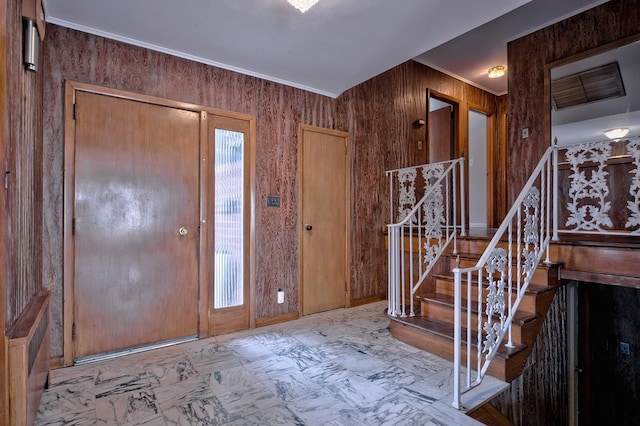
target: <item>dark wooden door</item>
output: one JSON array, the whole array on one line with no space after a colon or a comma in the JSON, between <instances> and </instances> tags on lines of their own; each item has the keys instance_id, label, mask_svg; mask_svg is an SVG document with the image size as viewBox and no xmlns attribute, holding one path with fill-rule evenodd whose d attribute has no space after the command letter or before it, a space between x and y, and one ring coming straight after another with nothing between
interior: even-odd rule
<instances>
[{"instance_id":1,"label":"dark wooden door","mask_svg":"<svg viewBox=\"0 0 640 426\"><path fill-rule=\"evenodd\" d=\"M429 112L428 133L429 131L428 163L434 163L453 159L452 117L451 107L445 107L443 108Z\"/></svg>"},{"instance_id":2,"label":"dark wooden door","mask_svg":"<svg viewBox=\"0 0 640 426\"><path fill-rule=\"evenodd\" d=\"M76 98L75 164L66 166L75 168L74 215L74 357L77 358L189 336L197 334L198 310L199 126L199 113L104 95L78 91Z\"/></svg>"}]
</instances>

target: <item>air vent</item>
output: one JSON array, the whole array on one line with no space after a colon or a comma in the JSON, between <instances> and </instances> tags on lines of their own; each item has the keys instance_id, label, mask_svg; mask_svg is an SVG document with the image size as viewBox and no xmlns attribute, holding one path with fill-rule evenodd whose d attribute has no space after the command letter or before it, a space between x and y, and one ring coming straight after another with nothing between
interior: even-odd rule
<instances>
[{"instance_id":1,"label":"air vent","mask_svg":"<svg viewBox=\"0 0 640 426\"><path fill-rule=\"evenodd\" d=\"M625 96L624 85L621 76L619 67L617 62L612 63L551 81L551 89L553 106L555 110L559 110L578 105L601 100Z\"/></svg>"}]
</instances>

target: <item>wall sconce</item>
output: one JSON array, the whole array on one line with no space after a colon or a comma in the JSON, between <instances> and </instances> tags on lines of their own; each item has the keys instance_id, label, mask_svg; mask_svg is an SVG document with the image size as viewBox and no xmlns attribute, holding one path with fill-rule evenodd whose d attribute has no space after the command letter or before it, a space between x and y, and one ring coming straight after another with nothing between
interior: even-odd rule
<instances>
[{"instance_id":1,"label":"wall sconce","mask_svg":"<svg viewBox=\"0 0 640 426\"><path fill-rule=\"evenodd\" d=\"M39 38L37 25L35 21L31 19L25 19L24 22L24 57L23 59L26 70L30 71L37 72L39 43Z\"/></svg>"},{"instance_id":2,"label":"wall sconce","mask_svg":"<svg viewBox=\"0 0 640 426\"><path fill-rule=\"evenodd\" d=\"M490 68L488 71L488 77L491 78L497 78L503 76L505 73L505 67L503 66L497 66Z\"/></svg>"}]
</instances>

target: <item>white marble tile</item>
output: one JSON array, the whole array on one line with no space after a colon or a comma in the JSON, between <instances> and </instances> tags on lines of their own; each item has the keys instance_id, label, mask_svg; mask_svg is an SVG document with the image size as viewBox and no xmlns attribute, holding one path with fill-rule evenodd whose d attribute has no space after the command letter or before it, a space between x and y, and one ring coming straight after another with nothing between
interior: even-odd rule
<instances>
[{"instance_id":1,"label":"white marble tile","mask_svg":"<svg viewBox=\"0 0 640 426\"><path fill-rule=\"evenodd\" d=\"M292 412L306 424L311 425L319 425L326 424L340 417L340 411L345 410L350 410L350 407L346 406L343 401L337 399L323 389L321 391L310 394L290 402L287 405Z\"/></svg>"},{"instance_id":2,"label":"white marble tile","mask_svg":"<svg viewBox=\"0 0 640 426\"><path fill-rule=\"evenodd\" d=\"M55 370L51 374L51 387L44 392L36 424L41 425L225 425L240 426L261 425L331 425L335 426L378 425L477 425L474 421L450 406L452 363L395 340L387 329L389 321L384 312L386 301L353 308L321 313L290 322L210 338L91 364Z\"/></svg>"},{"instance_id":3,"label":"white marble tile","mask_svg":"<svg viewBox=\"0 0 640 426\"><path fill-rule=\"evenodd\" d=\"M275 394L281 401L285 402L294 400L308 394L319 391L321 387L320 385L310 380L299 371L291 370L278 376L266 378L263 382L266 388Z\"/></svg>"},{"instance_id":4,"label":"white marble tile","mask_svg":"<svg viewBox=\"0 0 640 426\"><path fill-rule=\"evenodd\" d=\"M160 413L157 399L152 389L148 388L140 391L135 391L124 393L117 393L97 399L95 412L96 414L96 424L101 425L119 425L142 422L157 418Z\"/></svg>"},{"instance_id":5,"label":"white marble tile","mask_svg":"<svg viewBox=\"0 0 640 426\"><path fill-rule=\"evenodd\" d=\"M201 425L219 425L226 424L236 419L229 414L222 406L219 400L213 396L196 398L170 408L164 411L164 418L168 426L178 425L182 426Z\"/></svg>"}]
</instances>

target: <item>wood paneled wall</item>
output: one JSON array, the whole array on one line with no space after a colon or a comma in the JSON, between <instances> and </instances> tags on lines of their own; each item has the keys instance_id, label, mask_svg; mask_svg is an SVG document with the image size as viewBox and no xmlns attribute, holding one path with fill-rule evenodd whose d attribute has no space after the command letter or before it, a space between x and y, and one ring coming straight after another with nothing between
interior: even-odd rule
<instances>
[{"instance_id":1,"label":"wood paneled wall","mask_svg":"<svg viewBox=\"0 0 640 426\"><path fill-rule=\"evenodd\" d=\"M567 321L567 304L568 286L562 286L558 290L551 305L522 374L511 383L509 388L490 402L517 426L524 426L528 425L563 426L568 424L568 415L567 351L568 339L566 327Z\"/></svg>"},{"instance_id":2,"label":"wood paneled wall","mask_svg":"<svg viewBox=\"0 0 640 426\"><path fill-rule=\"evenodd\" d=\"M298 313L297 186L297 133L299 123L349 132L352 146L352 263L351 293L353 304L386 297L386 254L382 229L388 221L388 196L384 170L424 163L424 152L416 149L417 140L425 141L425 128L413 129L413 120L425 117L427 87L461 101L460 127L466 129L468 121L466 106L471 103L489 111L496 111L496 97L415 62L410 61L347 91L336 100L301 90L53 25L48 25L44 56L44 95L46 102L44 117L44 258L43 271L46 287L52 290L53 356L62 356L62 230L63 132L62 83L67 79L255 115L257 124L256 169L257 173L256 208L256 271L257 321L268 323L269 319ZM265 208L266 195L281 195L281 209ZM285 305L276 304L275 287L285 289ZM460 139L466 144L467 136L464 130Z\"/></svg>"},{"instance_id":3,"label":"wood paneled wall","mask_svg":"<svg viewBox=\"0 0 640 426\"><path fill-rule=\"evenodd\" d=\"M595 48L640 32L640 0L612 0L602 5L513 41L508 44L508 88L509 118L508 195L509 205L513 202L550 143L545 137L544 118L550 112L545 109L544 90L544 73L546 64ZM524 140L520 138L521 128L529 128L529 138Z\"/></svg>"},{"instance_id":4,"label":"wood paneled wall","mask_svg":"<svg viewBox=\"0 0 640 426\"><path fill-rule=\"evenodd\" d=\"M254 115L257 123L256 164L256 274L257 319L281 316L298 312L297 203L297 127L301 123L332 129L336 128L336 103L333 99L286 86L84 33L49 24L44 54L46 80L43 93L47 102L44 115L44 201L46 206L44 214L44 275L46 286L52 290L52 356L62 356L62 256L63 136L63 82L68 79L108 87ZM266 208L266 195L281 195L281 209ZM286 304L276 304L276 287L284 288Z\"/></svg>"},{"instance_id":5,"label":"wood paneled wall","mask_svg":"<svg viewBox=\"0 0 640 426\"><path fill-rule=\"evenodd\" d=\"M426 158L426 146L421 152L417 148L417 142L426 140L426 127L416 129L411 124L417 119L426 119L426 88L461 102L458 133L462 152L466 150L468 139L468 108L470 104L492 113L499 112L495 96L413 61L408 61L345 92L338 99L339 127L349 131L352 142L352 215L351 224L353 236L352 253L352 299L356 301L386 294L387 278L386 253L382 231L384 226L389 223L388 186L384 171L424 163Z\"/></svg>"},{"instance_id":6,"label":"wood paneled wall","mask_svg":"<svg viewBox=\"0 0 640 426\"><path fill-rule=\"evenodd\" d=\"M3 266L0 278L0 328L5 336L32 298L42 289L41 271L42 153L42 73L26 72L22 60L23 43L22 4L21 0L0 0L0 161L5 189L0 192L0 261ZM0 418L6 413L7 406L6 391L7 376L6 349L4 338L0 350Z\"/></svg>"},{"instance_id":7,"label":"wood paneled wall","mask_svg":"<svg viewBox=\"0 0 640 426\"><path fill-rule=\"evenodd\" d=\"M7 266L6 277L8 285L7 290L7 310L6 315L7 329L13 324L34 295L40 291L42 283L41 276L41 217L42 207L41 200L42 186L42 92L43 76L41 71L37 73L25 71L22 60L23 31L21 1L8 1L7 15L8 45L6 58L7 63L8 109L8 135L6 176L7 180Z\"/></svg>"}]
</instances>

